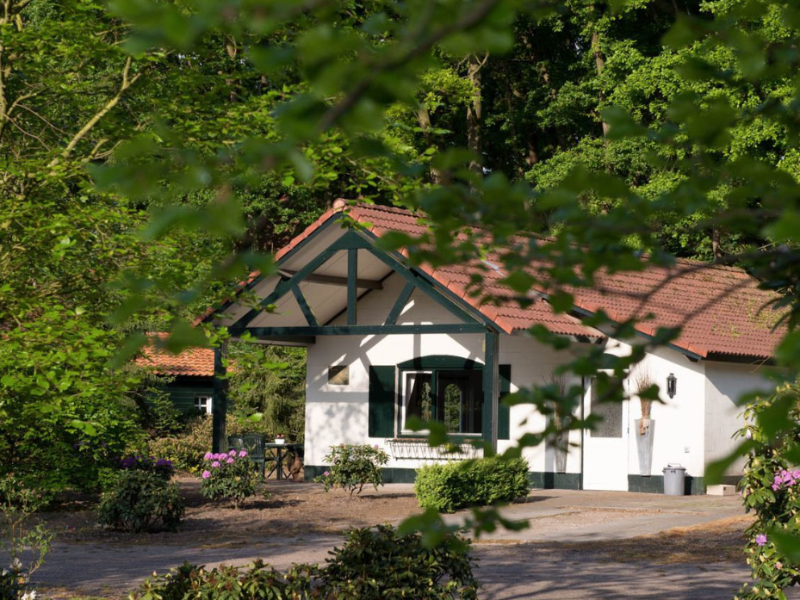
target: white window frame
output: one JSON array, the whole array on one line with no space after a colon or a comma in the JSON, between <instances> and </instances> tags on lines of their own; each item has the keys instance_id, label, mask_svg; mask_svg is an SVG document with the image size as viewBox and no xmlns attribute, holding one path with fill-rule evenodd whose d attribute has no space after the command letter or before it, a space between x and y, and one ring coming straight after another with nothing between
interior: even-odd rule
<instances>
[{"instance_id":1,"label":"white window frame","mask_svg":"<svg viewBox=\"0 0 800 600\"><path fill-rule=\"evenodd\" d=\"M202 411L209 415L212 414L213 404L213 396L209 394L198 394L194 396L194 405L195 409ZM205 407L202 405L205 404Z\"/></svg>"}]
</instances>

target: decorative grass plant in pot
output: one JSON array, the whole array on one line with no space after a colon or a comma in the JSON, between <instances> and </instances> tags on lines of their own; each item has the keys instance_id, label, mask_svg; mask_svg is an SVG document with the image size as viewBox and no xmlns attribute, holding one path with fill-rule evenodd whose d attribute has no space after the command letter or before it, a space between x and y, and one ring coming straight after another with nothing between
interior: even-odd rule
<instances>
[{"instance_id":1,"label":"decorative grass plant in pot","mask_svg":"<svg viewBox=\"0 0 800 600\"><path fill-rule=\"evenodd\" d=\"M552 447L555 467L555 472L560 473L566 473L567 469L567 460L569 448L569 432L566 428L568 414L564 414L564 408L560 405L556 405L555 410L552 416L552 423L559 432L547 443ZM559 398L566 398L567 386L566 378L562 375L552 374L548 383L553 386Z\"/></svg>"},{"instance_id":2,"label":"decorative grass plant in pot","mask_svg":"<svg viewBox=\"0 0 800 600\"><path fill-rule=\"evenodd\" d=\"M653 381L652 375L648 369L639 369L633 377L633 386L639 399L641 410L641 417L634 421L640 472L641 476L651 476L655 422L651 417L651 412L653 400L657 395L658 390Z\"/></svg>"}]
</instances>

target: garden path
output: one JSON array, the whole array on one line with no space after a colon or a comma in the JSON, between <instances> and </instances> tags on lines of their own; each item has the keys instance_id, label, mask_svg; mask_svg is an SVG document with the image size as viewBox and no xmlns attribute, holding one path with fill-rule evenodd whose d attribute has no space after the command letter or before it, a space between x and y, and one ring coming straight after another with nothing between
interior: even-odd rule
<instances>
[{"instance_id":1,"label":"garden path","mask_svg":"<svg viewBox=\"0 0 800 600\"><path fill-rule=\"evenodd\" d=\"M739 499L704 496L676 498L652 495L552 490L534 490L526 503L506 508L507 516L531 520L531 527L523 532L498 532L477 542L473 551L479 560L477 576L484 588L481 598L488 600L538 599L585 600L612 598L677 598L729 599L749 574L740 553L742 533L747 523ZM192 481L183 482L189 503L185 529L177 534L125 535L101 531L91 527L91 513L71 536L63 534L36 579L57 597L96 596L119 599L154 571L162 572L185 561L214 566L220 564L246 564L259 557L281 569L297 562L324 562L330 549L342 541L339 531L350 525L398 521L415 511L412 486L390 485L353 502L320 491L319 485L271 482L272 497L238 512L209 506L197 500ZM68 527L65 515L58 515L52 523ZM447 518L458 522L459 514Z\"/></svg>"}]
</instances>

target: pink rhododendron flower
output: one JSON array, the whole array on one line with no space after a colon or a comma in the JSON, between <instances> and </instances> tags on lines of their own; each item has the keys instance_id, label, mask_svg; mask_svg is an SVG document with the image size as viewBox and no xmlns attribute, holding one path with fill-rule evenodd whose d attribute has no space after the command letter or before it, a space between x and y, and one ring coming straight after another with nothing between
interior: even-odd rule
<instances>
[{"instance_id":1,"label":"pink rhododendron flower","mask_svg":"<svg viewBox=\"0 0 800 600\"><path fill-rule=\"evenodd\" d=\"M328 471L326 471L322 474L325 476L329 476L330 474L330 472Z\"/></svg>"},{"instance_id":2,"label":"pink rhododendron flower","mask_svg":"<svg viewBox=\"0 0 800 600\"><path fill-rule=\"evenodd\" d=\"M211 477L211 472L207 470L205 470L204 472L203 470L202 477L203 479L207 479Z\"/></svg>"},{"instance_id":3,"label":"pink rhododendron flower","mask_svg":"<svg viewBox=\"0 0 800 600\"><path fill-rule=\"evenodd\" d=\"M231 464L235 462L233 458L228 458L226 462L226 463Z\"/></svg>"},{"instance_id":4,"label":"pink rhododendron flower","mask_svg":"<svg viewBox=\"0 0 800 600\"><path fill-rule=\"evenodd\" d=\"M213 455L211 452L207 452L204 456L204 459L207 460L211 460L213 459Z\"/></svg>"},{"instance_id":5,"label":"pink rhododendron flower","mask_svg":"<svg viewBox=\"0 0 800 600\"><path fill-rule=\"evenodd\" d=\"M211 464L212 468L216 468L220 467L220 463L219 461L215 461Z\"/></svg>"},{"instance_id":6,"label":"pink rhododendron flower","mask_svg":"<svg viewBox=\"0 0 800 600\"><path fill-rule=\"evenodd\" d=\"M241 450L239 453L239 457L246 457L248 454L249 453L245 450Z\"/></svg>"},{"instance_id":7,"label":"pink rhododendron flower","mask_svg":"<svg viewBox=\"0 0 800 600\"><path fill-rule=\"evenodd\" d=\"M755 538L755 542L759 547L763 547L767 542L767 536L764 534L757 534Z\"/></svg>"},{"instance_id":8,"label":"pink rhododendron flower","mask_svg":"<svg viewBox=\"0 0 800 600\"><path fill-rule=\"evenodd\" d=\"M228 454L223 452L218 455L218 457L220 460L224 460L228 458Z\"/></svg>"}]
</instances>

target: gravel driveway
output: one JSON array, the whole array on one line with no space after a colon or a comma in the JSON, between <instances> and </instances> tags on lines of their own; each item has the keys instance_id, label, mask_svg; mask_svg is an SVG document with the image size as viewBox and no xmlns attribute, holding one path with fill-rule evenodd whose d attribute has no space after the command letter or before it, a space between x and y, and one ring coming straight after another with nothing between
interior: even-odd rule
<instances>
[{"instance_id":1,"label":"gravel driveway","mask_svg":"<svg viewBox=\"0 0 800 600\"><path fill-rule=\"evenodd\" d=\"M586 600L611 598L730 599L749 574L743 560L703 555L703 560L690 559L662 565L651 548L658 550L662 533L676 527L700 527L732 518L739 528L745 527L739 498L697 497L669 498L654 495L550 490L534 490L528 502L507 508L507 516L530 521L532 527L522 532L498 532L475 543L474 552L479 561L477 576L484 588L481 599L533 599ZM211 566L219 564L246 564L259 557L281 569L297 562L324 562L329 550L342 539L338 533L320 533L317 525L305 533L301 525L272 535L267 525L243 538L214 536L166 537L162 534L138 540L138 544L116 538L58 543L35 579L52 594L61 597L87 596L122 597L155 570L160 572L187 561ZM411 493L410 486L388 485L374 496L401 499ZM316 488L301 488L288 482L286 489L297 495L303 489L315 495ZM650 546L649 555L637 562L638 549ZM695 535L705 539L715 534L700 529ZM351 507L358 514L361 505L356 500ZM615 549L626 545L626 557ZM462 516L454 515L447 518L457 522ZM395 521L406 515L396 514Z\"/></svg>"}]
</instances>

